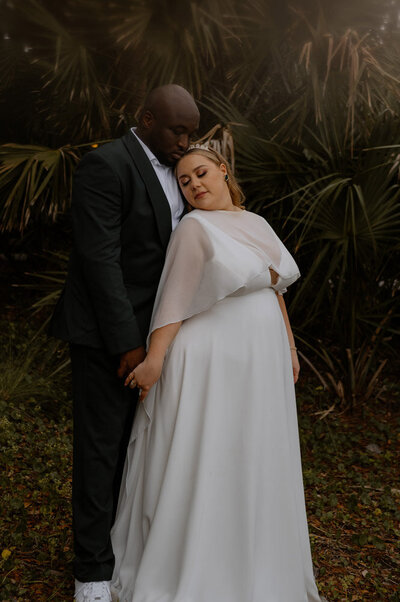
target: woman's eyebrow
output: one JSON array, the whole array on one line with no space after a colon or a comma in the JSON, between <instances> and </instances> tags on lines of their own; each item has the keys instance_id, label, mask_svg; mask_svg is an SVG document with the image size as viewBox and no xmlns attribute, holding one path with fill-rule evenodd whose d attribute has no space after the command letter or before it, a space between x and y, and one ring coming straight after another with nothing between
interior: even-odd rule
<instances>
[{"instance_id":1,"label":"woman's eyebrow","mask_svg":"<svg viewBox=\"0 0 400 602\"><path fill-rule=\"evenodd\" d=\"M196 167L192 170L192 173L201 168L206 167L208 167L205 165L200 165ZM190 177L190 175L186 174L180 174L182 175L178 176L178 179L181 179L183 177Z\"/></svg>"}]
</instances>

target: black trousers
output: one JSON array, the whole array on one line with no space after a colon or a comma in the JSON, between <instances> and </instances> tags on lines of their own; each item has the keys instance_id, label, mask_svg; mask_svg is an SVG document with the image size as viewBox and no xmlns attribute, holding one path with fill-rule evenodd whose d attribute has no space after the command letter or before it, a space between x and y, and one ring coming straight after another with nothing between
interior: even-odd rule
<instances>
[{"instance_id":1,"label":"black trousers","mask_svg":"<svg viewBox=\"0 0 400 602\"><path fill-rule=\"evenodd\" d=\"M75 555L74 570L75 577L81 582L111 580L114 565L114 558L110 537L110 530L114 521L126 452L137 402L137 392L123 386L123 381L117 377L118 357L108 355L104 350L91 348L79 345L71 345L71 353L74 407L73 413L74 425L73 480L72 502L73 506L73 526Z\"/></svg>"}]
</instances>

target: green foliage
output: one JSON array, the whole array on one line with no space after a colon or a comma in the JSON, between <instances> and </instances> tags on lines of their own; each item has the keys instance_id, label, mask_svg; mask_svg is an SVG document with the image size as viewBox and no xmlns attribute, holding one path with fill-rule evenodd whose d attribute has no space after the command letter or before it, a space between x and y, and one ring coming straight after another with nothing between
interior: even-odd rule
<instances>
[{"instance_id":1,"label":"green foliage","mask_svg":"<svg viewBox=\"0 0 400 602\"><path fill-rule=\"evenodd\" d=\"M56 149L30 145L5 144L0 147L0 193L5 200L0 208L1 224L1 229L11 231L17 227L20 231L24 230L31 219L45 219L54 220L57 214L66 210L69 206L73 172L79 160L78 150L67 147Z\"/></svg>"},{"instance_id":2,"label":"green foliage","mask_svg":"<svg viewBox=\"0 0 400 602\"><path fill-rule=\"evenodd\" d=\"M35 314L45 312L50 315L61 293L67 273L68 255L54 252L45 255L51 263L52 270L48 269L39 273L30 273L30 282L23 285L23 288L29 288L37 293L37 297L31 306ZM47 325L48 321L47 319L43 325Z\"/></svg>"},{"instance_id":3,"label":"green foliage","mask_svg":"<svg viewBox=\"0 0 400 602\"><path fill-rule=\"evenodd\" d=\"M268 107L273 98L266 88L264 97L258 99L256 119L243 115L232 101L220 96L209 99L207 106L233 133L237 172L247 193L248 207L266 216L280 233L284 232L287 244L295 253L304 277L291 302L291 313L298 334L319 359L320 370L313 365L323 384L331 389L344 405L367 400L376 390L384 363L378 352L394 336L399 334L396 322L399 316L398 272L400 229L399 145L400 123L398 116L400 98L398 81L392 64L391 70L378 41L371 36L360 37L352 30L337 39L311 28L312 40L303 46L296 74L288 68L287 74L297 97L293 103L288 93L286 105L277 117Z\"/></svg>"},{"instance_id":4,"label":"green foliage","mask_svg":"<svg viewBox=\"0 0 400 602\"><path fill-rule=\"evenodd\" d=\"M27 325L17 327L13 321L8 323L3 319L1 324L0 399L0 433L2 502L0 516L0 536L2 543L2 555L0 561L2 600L67 600L62 590L71 580L63 574L65 563L70 563L72 556L69 514L70 510L71 476L71 406L67 392L69 376L68 371L60 368L65 362L64 351L56 352L52 343L42 336L34 336L32 328ZM47 582L54 580L49 590Z\"/></svg>"},{"instance_id":5,"label":"green foliage","mask_svg":"<svg viewBox=\"0 0 400 602\"><path fill-rule=\"evenodd\" d=\"M327 395L320 386L316 386L309 382L301 391L299 412L305 486L310 536L313 548L313 556L317 569L317 580L323 594L328 601L343 600L375 600L382 602L396 599L397 586L400 578L399 547L400 490L398 486L397 468L400 457L400 420L398 399L400 394L398 385L391 389L391 398L394 405L383 406L375 403L371 406L347 415L330 414L326 419L315 421L313 414L322 415L327 402ZM319 403L322 410L316 410Z\"/></svg>"},{"instance_id":6,"label":"green foliage","mask_svg":"<svg viewBox=\"0 0 400 602\"><path fill-rule=\"evenodd\" d=\"M35 142L42 141L47 146L7 144L0 147L0 212L3 230L19 229L54 218L69 206L72 173L84 146L77 144L84 138L120 132L140 105L147 90L157 84L177 80L198 95L208 122L216 116L225 129L221 144L228 148L247 196L249 209L264 214L295 252L304 277L291 303L292 319L305 343L316 350L310 362L343 404L367 400L377 389L384 365L381 351L398 332L399 303L397 271L400 235L399 138L400 87L398 29L395 16L400 1L366 2L340 0L334 11L328 0L319 1L317 11L313 0L291 3L253 0L245 4L230 0L188 3L117 1L105 9L93 0L67 0L64 9L46 0L29 0L21 5L7 4L0 6L11 35L4 43L11 60L0 62L4 77L0 86L4 96L11 99L15 84L26 86L26 98L32 103L31 91L36 91L28 128ZM58 293L53 289L43 303L54 301ZM235 148L226 144L231 133ZM65 145L66 135L76 146ZM60 141L57 150L48 141Z\"/></svg>"},{"instance_id":7,"label":"green foliage","mask_svg":"<svg viewBox=\"0 0 400 602\"><path fill-rule=\"evenodd\" d=\"M237 9L233 0L207 0L187 2L168 2L157 0L149 0L144 3L139 0L131 0L123 20L121 17L121 3L116 3L113 16L112 29L119 51L134 60L141 56L141 73L144 77L149 88L166 82L179 81L199 95L204 87L208 87L210 76L222 76L226 71L220 58L222 53L228 58L233 44L240 42L232 29L233 17Z\"/></svg>"},{"instance_id":8,"label":"green foliage","mask_svg":"<svg viewBox=\"0 0 400 602\"><path fill-rule=\"evenodd\" d=\"M63 398L65 381L69 363L64 349L54 340L47 340L46 335L27 327L16 328L15 322L11 322L1 337L2 351L2 357L0 365L0 414L5 413L10 404L16 407L27 398L32 398L38 403L45 403L52 396ZM58 409L54 406L50 411L56 413Z\"/></svg>"}]
</instances>

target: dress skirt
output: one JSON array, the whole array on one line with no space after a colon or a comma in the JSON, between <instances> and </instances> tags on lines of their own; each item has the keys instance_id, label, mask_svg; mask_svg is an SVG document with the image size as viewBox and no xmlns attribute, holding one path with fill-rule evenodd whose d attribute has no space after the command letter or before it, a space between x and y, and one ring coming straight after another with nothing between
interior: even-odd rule
<instances>
[{"instance_id":1,"label":"dress skirt","mask_svg":"<svg viewBox=\"0 0 400 602\"><path fill-rule=\"evenodd\" d=\"M111 535L116 561L112 585L121 602L320 602L313 575L304 499L295 397L290 351L284 322L275 292L269 287L245 295L227 297L203 312L185 321L167 352L161 378L138 409L129 446L116 521Z\"/></svg>"}]
</instances>

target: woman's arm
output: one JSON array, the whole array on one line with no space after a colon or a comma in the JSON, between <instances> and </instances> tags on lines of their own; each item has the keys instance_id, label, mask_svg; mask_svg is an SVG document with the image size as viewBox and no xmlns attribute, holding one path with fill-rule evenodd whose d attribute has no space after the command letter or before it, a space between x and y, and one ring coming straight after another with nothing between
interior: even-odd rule
<instances>
[{"instance_id":1,"label":"woman's arm","mask_svg":"<svg viewBox=\"0 0 400 602\"><path fill-rule=\"evenodd\" d=\"M148 353L144 361L137 366L127 377L125 381L125 386L138 386L141 390L139 400L143 401L147 395L150 389L160 377L166 352L178 332L182 322L176 322L164 326L153 331L150 337L150 341Z\"/></svg>"},{"instance_id":2,"label":"woman's arm","mask_svg":"<svg viewBox=\"0 0 400 602\"><path fill-rule=\"evenodd\" d=\"M293 372L294 382L296 383L299 377L300 367L295 344L293 333L290 324L289 317L287 312L286 305L284 300L283 295L276 293L278 301L282 314L285 324L289 342L291 353Z\"/></svg>"}]
</instances>

